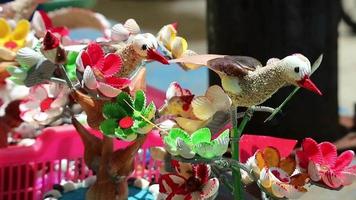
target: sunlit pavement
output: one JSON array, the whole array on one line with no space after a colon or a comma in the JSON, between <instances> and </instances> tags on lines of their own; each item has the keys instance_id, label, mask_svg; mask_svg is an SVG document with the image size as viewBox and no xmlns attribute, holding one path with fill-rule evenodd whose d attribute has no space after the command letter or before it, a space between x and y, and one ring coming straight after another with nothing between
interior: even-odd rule
<instances>
[{"instance_id":1,"label":"sunlit pavement","mask_svg":"<svg viewBox=\"0 0 356 200\"><path fill-rule=\"evenodd\" d=\"M98 0L99 3L95 9L110 18L119 21L123 21L129 18L133 18L137 20L142 29L149 32L156 33L161 26L173 22L179 22L179 34L186 38L189 43L189 48L201 53L206 53L207 49L206 38L206 27L205 18L206 4L205 0L174 0L162 0L158 1L138 0L134 1L130 0ZM340 27L339 50L339 96L340 114L353 116L353 106L356 102L356 37L349 34L349 29L341 23ZM207 70L187 73L173 66L169 67L158 65L148 66L148 82L165 91L171 81L178 81L188 88L193 88L194 92L202 93L207 86ZM329 200L341 199L344 200L356 200L356 183L351 186L346 187L339 191L331 191L313 186L307 189L312 192L309 192L301 199L305 200L312 200L316 199Z\"/></svg>"}]
</instances>

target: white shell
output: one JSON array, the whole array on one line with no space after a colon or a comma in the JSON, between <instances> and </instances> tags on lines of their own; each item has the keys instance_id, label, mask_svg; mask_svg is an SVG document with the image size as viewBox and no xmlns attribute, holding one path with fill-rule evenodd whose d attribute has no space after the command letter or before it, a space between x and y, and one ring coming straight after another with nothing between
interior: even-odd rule
<instances>
[{"instance_id":1,"label":"white shell","mask_svg":"<svg viewBox=\"0 0 356 200\"><path fill-rule=\"evenodd\" d=\"M114 41L124 41L128 39L130 34L130 32L120 23L115 25L111 28L111 39Z\"/></svg>"},{"instance_id":2,"label":"white shell","mask_svg":"<svg viewBox=\"0 0 356 200\"><path fill-rule=\"evenodd\" d=\"M187 41L183 38L178 36L174 38L172 42L171 40L171 51L174 58L178 58L182 56L187 49L188 47Z\"/></svg>"},{"instance_id":3,"label":"white shell","mask_svg":"<svg viewBox=\"0 0 356 200\"><path fill-rule=\"evenodd\" d=\"M35 51L36 50L30 49L32 48L24 47L26 48L22 48L18 51L16 56L16 60L20 65L25 66L31 67L37 64L43 57L40 53Z\"/></svg>"},{"instance_id":4,"label":"white shell","mask_svg":"<svg viewBox=\"0 0 356 200\"><path fill-rule=\"evenodd\" d=\"M229 109L230 109L232 103L230 98L229 97L220 86L215 85L210 87L209 87L205 95L212 103L214 107L215 107L217 111L226 111Z\"/></svg>"},{"instance_id":5,"label":"white shell","mask_svg":"<svg viewBox=\"0 0 356 200\"><path fill-rule=\"evenodd\" d=\"M107 84L100 82L98 82L98 89L101 93L107 97L111 97L109 98L116 97L121 91L122 90L113 87Z\"/></svg>"},{"instance_id":6,"label":"white shell","mask_svg":"<svg viewBox=\"0 0 356 200\"><path fill-rule=\"evenodd\" d=\"M183 158L189 159L193 158L195 156L195 152L193 152L191 148L180 138L177 138L176 141L177 150L180 156L185 157Z\"/></svg>"},{"instance_id":7,"label":"white shell","mask_svg":"<svg viewBox=\"0 0 356 200\"><path fill-rule=\"evenodd\" d=\"M133 19L128 19L123 26L132 34L136 34L140 33L140 28L136 21Z\"/></svg>"},{"instance_id":8,"label":"white shell","mask_svg":"<svg viewBox=\"0 0 356 200\"><path fill-rule=\"evenodd\" d=\"M192 104L193 112L196 117L201 120L207 120L213 116L217 110L210 100L207 97L201 96L193 99Z\"/></svg>"},{"instance_id":9,"label":"white shell","mask_svg":"<svg viewBox=\"0 0 356 200\"><path fill-rule=\"evenodd\" d=\"M93 70L92 72L91 66L90 68L89 66L85 68L83 75L83 85L84 85L88 88L92 90L97 89L98 87L98 83L95 76Z\"/></svg>"},{"instance_id":10,"label":"white shell","mask_svg":"<svg viewBox=\"0 0 356 200\"><path fill-rule=\"evenodd\" d=\"M45 33L46 29L45 24L40 13L37 10L36 13L35 11L32 19L31 22L32 27L35 31L37 36L39 37L43 37Z\"/></svg>"},{"instance_id":11,"label":"white shell","mask_svg":"<svg viewBox=\"0 0 356 200\"><path fill-rule=\"evenodd\" d=\"M15 59L16 53L11 51L11 50L8 49L3 47L0 47L0 59L6 60L7 61L11 61Z\"/></svg>"},{"instance_id":12,"label":"white shell","mask_svg":"<svg viewBox=\"0 0 356 200\"><path fill-rule=\"evenodd\" d=\"M180 127L189 133L192 133L202 127L206 124L206 121L197 120L193 120L181 117L178 117L175 119L179 127Z\"/></svg>"}]
</instances>

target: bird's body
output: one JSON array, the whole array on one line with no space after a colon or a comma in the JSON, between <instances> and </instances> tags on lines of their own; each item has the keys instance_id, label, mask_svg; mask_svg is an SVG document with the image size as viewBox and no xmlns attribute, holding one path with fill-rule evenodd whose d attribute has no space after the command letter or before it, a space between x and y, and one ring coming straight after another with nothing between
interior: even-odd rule
<instances>
[{"instance_id":1,"label":"bird's body","mask_svg":"<svg viewBox=\"0 0 356 200\"><path fill-rule=\"evenodd\" d=\"M190 56L177 59L170 62L177 62L187 64L193 64L201 66L205 66L214 71L220 76L223 89L224 89L231 99L234 106L249 107L261 104L268 99L281 88L287 85L294 85L303 87L319 94L321 94L317 87L313 84L309 78L311 72L311 68L309 60L301 54L294 54L285 58L280 60L275 58L270 59L264 67L262 65L259 61L251 57L241 56L230 56L209 54L207 55L202 55Z\"/></svg>"},{"instance_id":2,"label":"bird's body","mask_svg":"<svg viewBox=\"0 0 356 200\"><path fill-rule=\"evenodd\" d=\"M120 55L121 58L123 63L122 62L122 66L121 71L115 76L122 77L129 77L140 65L144 58L141 56L134 50L133 45L126 44L124 43L121 43L113 46L117 49L115 53L116 54Z\"/></svg>"}]
</instances>

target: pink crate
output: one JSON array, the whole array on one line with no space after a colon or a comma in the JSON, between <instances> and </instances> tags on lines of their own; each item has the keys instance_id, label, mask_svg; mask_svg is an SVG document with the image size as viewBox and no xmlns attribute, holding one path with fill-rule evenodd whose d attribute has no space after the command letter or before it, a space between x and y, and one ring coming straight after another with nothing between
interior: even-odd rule
<instances>
[{"instance_id":1,"label":"pink crate","mask_svg":"<svg viewBox=\"0 0 356 200\"><path fill-rule=\"evenodd\" d=\"M53 184L59 183L63 180L70 180L75 181L82 180L93 174L85 165L83 158L83 154L84 148L79 136L73 126L69 125L64 126L48 128L44 129L42 134L37 138L35 144L29 147L23 147L11 146L5 149L0 149L0 200L34 200L41 199L44 192L50 190ZM160 163L149 158L149 148L153 146L163 146L162 141L158 133L154 131L149 134L147 139L136 156L135 161L135 170L132 176L158 180L159 174ZM148 99L150 102L153 98L158 107L164 102L165 94L156 89L148 87ZM115 149L124 148L131 143L115 140ZM92 129L91 132L95 135L101 138L101 133Z\"/></svg>"}]
</instances>

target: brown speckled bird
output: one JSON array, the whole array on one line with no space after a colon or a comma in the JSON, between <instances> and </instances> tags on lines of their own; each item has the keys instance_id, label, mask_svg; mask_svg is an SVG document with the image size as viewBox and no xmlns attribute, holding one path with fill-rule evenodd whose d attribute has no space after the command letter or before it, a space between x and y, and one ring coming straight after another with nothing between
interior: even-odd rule
<instances>
[{"instance_id":1,"label":"brown speckled bird","mask_svg":"<svg viewBox=\"0 0 356 200\"><path fill-rule=\"evenodd\" d=\"M208 55L200 55L185 57L173 60L170 62L175 62L189 64L193 64L201 66L205 66L214 71L220 76L223 88L230 97L234 106L248 107L261 104L268 99L278 90L287 85L294 85L302 87L321 95L322 94L309 77L311 73L311 66L309 60L304 56L300 54L294 54L281 59L274 58L270 59L264 67L262 65L259 61L251 57L241 56L236 56L214 55L210 54Z\"/></svg>"}]
</instances>

